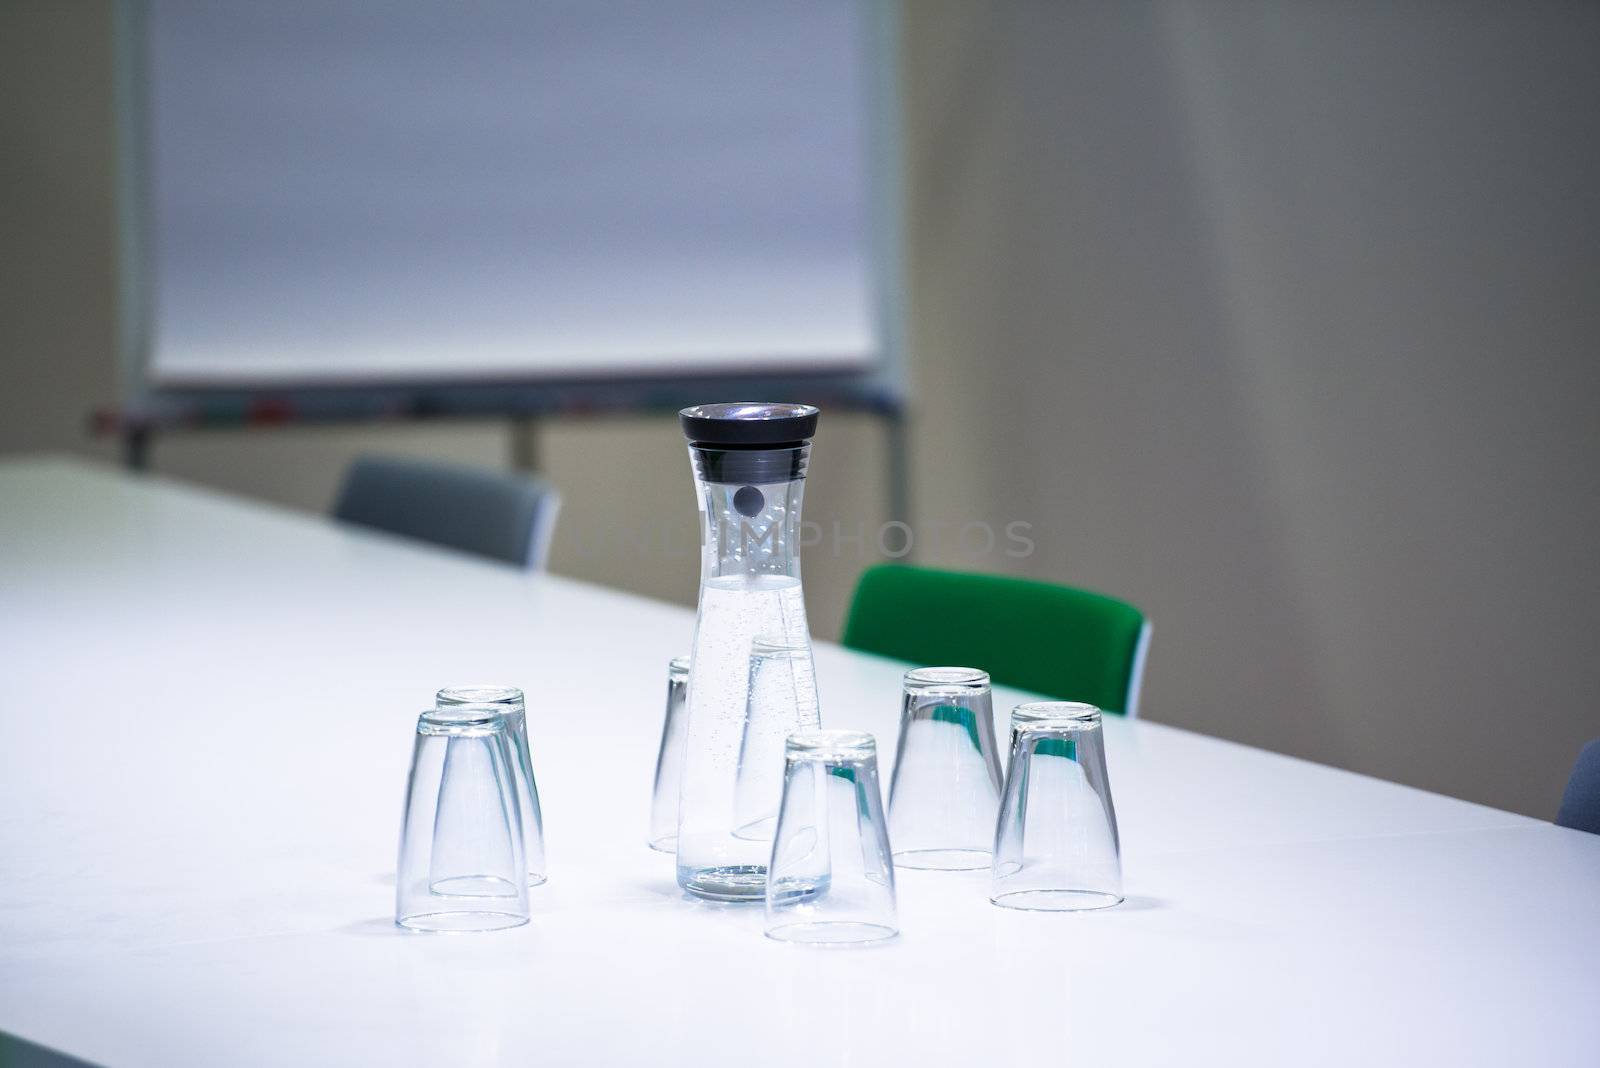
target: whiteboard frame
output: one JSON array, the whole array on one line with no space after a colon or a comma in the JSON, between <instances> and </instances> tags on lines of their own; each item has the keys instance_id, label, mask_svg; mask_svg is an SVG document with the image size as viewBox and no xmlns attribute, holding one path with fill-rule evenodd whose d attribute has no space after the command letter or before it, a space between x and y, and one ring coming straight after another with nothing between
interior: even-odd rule
<instances>
[{"instance_id":1,"label":"whiteboard frame","mask_svg":"<svg viewBox=\"0 0 1600 1068\"><path fill-rule=\"evenodd\" d=\"M876 354L867 368L815 371L796 360L748 372L618 372L594 375L436 376L388 380L321 378L297 382L274 378L255 384L204 379L158 380L152 369L156 295L150 235L153 218L150 142L147 0L131 0L116 7L120 351L120 409L100 415L101 430L143 435L160 428L441 417L603 413L673 410L697 402L763 397L900 416L905 405L904 224L900 116L899 18L896 0L857 0L865 15L868 84L869 252L876 294Z\"/></svg>"}]
</instances>

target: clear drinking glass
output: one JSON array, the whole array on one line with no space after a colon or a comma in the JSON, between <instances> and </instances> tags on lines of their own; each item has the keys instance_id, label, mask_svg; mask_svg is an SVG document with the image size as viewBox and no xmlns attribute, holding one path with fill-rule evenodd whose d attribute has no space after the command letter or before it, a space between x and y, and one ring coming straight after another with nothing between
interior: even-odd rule
<instances>
[{"instance_id":1,"label":"clear drinking glass","mask_svg":"<svg viewBox=\"0 0 1600 1068\"><path fill-rule=\"evenodd\" d=\"M542 825L542 814L527 734L524 695L517 687L478 684L443 688L436 693L436 708L471 705L496 708L505 717L508 744L511 752L516 793L524 838L524 851L528 866L528 886L537 886L545 882L548 875Z\"/></svg>"},{"instance_id":2,"label":"clear drinking glass","mask_svg":"<svg viewBox=\"0 0 1600 1068\"><path fill-rule=\"evenodd\" d=\"M846 730L816 730L791 734L786 743L783 795L766 881L766 934L773 939L811 944L840 945L880 941L894 936L898 931L894 871L878 780L875 740L871 734Z\"/></svg>"},{"instance_id":3,"label":"clear drinking glass","mask_svg":"<svg viewBox=\"0 0 1600 1068\"><path fill-rule=\"evenodd\" d=\"M443 932L489 931L525 924L530 917L522 830L506 721L499 708L464 705L426 711L419 718L404 813L397 868L396 924L413 930Z\"/></svg>"},{"instance_id":4,"label":"clear drinking glass","mask_svg":"<svg viewBox=\"0 0 1600 1068\"><path fill-rule=\"evenodd\" d=\"M683 758L687 693L690 673L690 657L682 656L669 661L665 714L654 779L648 844L651 849L666 853L675 853Z\"/></svg>"},{"instance_id":5,"label":"clear drinking glass","mask_svg":"<svg viewBox=\"0 0 1600 1068\"><path fill-rule=\"evenodd\" d=\"M721 403L695 406L679 412L695 477L702 528L699 606L693 647L676 858L678 885L698 897L722 901L760 901L763 895L771 843L739 833L739 758L750 712L750 659L753 642L761 638L804 650L809 670L810 641L800 577L801 510L810 446L818 418L817 409L800 404ZM752 796L753 780L744 787L746 813L772 811L780 783L771 777L771 801ZM784 734L803 727L792 712Z\"/></svg>"},{"instance_id":6,"label":"clear drinking glass","mask_svg":"<svg viewBox=\"0 0 1600 1068\"><path fill-rule=\"evenodd\" d=\"M1088 910L1116 905L1123 900L1118 831L1106 767L1101 710L1082 703L1044 702L1019 705L1013 710L1010 765L995 837L991 902L1002 907L1046 911Z\"/></svg>"},{"instance_id":7,"label":"clear drinking glass","mask_svg":"<svg viewBox=\"0 0 1600 1068\"><path fill-rule=\"evenodd\" d=\"M786 739L793 732L815 729L820 724L810 644L792 644L776 638L757 638L751 644L747 705L734 788L734 836L748 840L770 843L774 835L784 776Z\"/></svg>"},{"instance_id":8,"label":"clear drinking glass","mask_svg":"<svg viewBox=\"0 0 1600 1068\"><path fill-rule=\"evenodd\" d=\"M981 670L959 667L915 668L904 675L902 715L896 762L891 782L888 819L896 866L915 869L972 870L990 866L1002 782L993 727L992 699L989 676Z\"/></svg>"}]
</instances>

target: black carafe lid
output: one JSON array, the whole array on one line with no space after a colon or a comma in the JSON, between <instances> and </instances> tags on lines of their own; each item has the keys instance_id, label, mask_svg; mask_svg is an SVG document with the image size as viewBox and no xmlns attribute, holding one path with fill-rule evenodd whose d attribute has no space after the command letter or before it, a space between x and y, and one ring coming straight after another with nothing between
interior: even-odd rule
<instances>
[{"instance_id":1,"label":"black carafe lid","mask_svg":"<svg viewBox=\"0 0 1600 1068\"><path fill-rule=\"evenodd\" d=\"M803 445L815 435L820 410L813 406L800 404L750 402L725 402L691 406L680 411L680 424L687 439L696 447L715 449L774 449Z\"/></svg>"},{"instance_id":2,"label":"black carafe lid","mask_svg":"<svg viewBox=\"0 0 1600 1068\"><path fill-rule=\"evenodd\" d=\"M709 483L743 485L780 483L805 478L807 448L803 448L815 434L820 410L810 405L749 402L728 402L698 405L680 410L680 424L689 441L697 475Z\"/></svg>"}]
</instances>

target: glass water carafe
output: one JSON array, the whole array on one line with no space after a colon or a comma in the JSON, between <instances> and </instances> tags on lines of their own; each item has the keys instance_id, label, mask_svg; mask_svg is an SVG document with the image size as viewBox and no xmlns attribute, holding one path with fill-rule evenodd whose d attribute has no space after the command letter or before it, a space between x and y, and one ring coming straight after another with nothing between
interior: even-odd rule
<instances>
[{"instance_id":1,"label":"glass water carafe","mask_svg":"<svg viewBox=\"0 0 1600 1068\"><path fill-rule=\"evenodd\" d=\"M815 407L787 404L730 403L695 406L680 413L696 482L702 526L702 570L697 624L692 652L677 847L677 883L696 896L722 901L762 900L774 819L781 794L783 751L759 741L818 726L814 670L800 578L799 546L804 479L819 412Z\"/></svg>"}]
</instances>

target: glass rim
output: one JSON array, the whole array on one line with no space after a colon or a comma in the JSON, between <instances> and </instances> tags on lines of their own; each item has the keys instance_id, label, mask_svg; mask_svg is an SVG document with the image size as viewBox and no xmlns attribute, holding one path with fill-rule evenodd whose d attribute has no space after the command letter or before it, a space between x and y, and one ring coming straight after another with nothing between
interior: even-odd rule
<instances>
[{"instance_id":1,"label":"glass rim","mask_svg":"<svg viewBox=\"0 0 1600 1068\"><path fill-rule=\"evenodd\" d=\"M903 686L906 691L920 693L934 688L979 691L989 690L991 683L990 675L983 670L969 667L946 666L942 667L920 667L905 672L903 676Z\"/></svg>"},{"instance_id":2,"label":"glass rim","mask_svg":"<svg viewBox=\"0 0 1600 1068\"><path fill-rule=\"evenodd\" d=\"M1038 887L1005 890L992 893L989 899L993 905L1019 911L1058 912L1094 911L1122 904L1127 899L1121 892L1104 889L1069 887Z\"/></svg>"},{"instance_id":3,"label":"glass rim","mask_svg":"<svg viewBox=\"0 0 1600 1068\"><path fill-rule=\"evenodd\" d=\"M428 912L416 911L395 918L395 925L410 932L454 934L468 934L489 933L524 926L530 922L530 914L518 911L467 909L436 909Z\"/></svg>"},{"instance_id":4,"label":"glass rim","mask_svg":"<svg viewBox=\"0 0 1600 1068\"><path fill-rule=\"evenodd\" d=\"M443 687L435 693L436 707L469 706L515 706L522 709L525 701L523 691L517 687L495 684L478 683Z\"/></svg>"},{"instance_id":5,"label":"glass rim","mask_svg":"<svg viewBox=\"0 0 1600 1068\"><path fill-rule=\"evenodd\" d=\"M1102 709L1084 702L1048 701L1023 703L1014 707L1011 718L1012 726L1019 729L1037 728L1046 729L1081 730L1097 728L1102 724Z\"/></svg>"},{"instance_id":6,"label":"glass rim","mask_svg":"<svg viewBox=\"0 0 1600 1068\"><path fill-rule=\"evenodd\" d=\"M672 658L669 662L668 667L669 674L674 676L683 675L688 675L691 668L691 659L689 655L683 655Z\"/></svg>"},{"instance_id":7,"label":"glass rim","mask_svg":"<svg viewBox=\"0 0 1600 1068\"><path fill-rule=\"evenodd\" d=\"M787 758L793 760L859 760L876 757L876 741L872 734L860 730L821 728L791 733L786 740L785 750Z\"/></svg>"},{"instance_id":8,"label":"glass rim","mask_svg":"<svg viewBox=\"0 0 1600 1068\"><path fill-rule=\"evenodd\" d=\"M894 938L900 933L897 924L883 919L841 919L796 920L767 926L764 933L767 938L793 945L824 949L876 944ZM859 937L826 938L827 932L855 932Z\"/></svg>"},{"instance_id":9,"label":"glass rim","mask_svg":"<svg viewBox=\"0 0 1600 1068\"><path fill-rule=\"evenodd\" d=\"M505 732L504 708L491 705L467 705L463 704L430 709L420 713L417 724L417 734L429 735L472 736L483 736Z\"/></svg>"}]
</instances>

